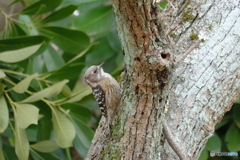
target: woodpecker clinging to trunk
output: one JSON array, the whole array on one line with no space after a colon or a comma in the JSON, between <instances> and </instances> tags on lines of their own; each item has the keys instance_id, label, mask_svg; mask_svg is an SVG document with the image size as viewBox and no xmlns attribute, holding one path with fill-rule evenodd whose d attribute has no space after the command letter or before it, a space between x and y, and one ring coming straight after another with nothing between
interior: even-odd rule
<instances>
[{"instance_id":1,"label":"woodpecker clinging to trunk","mask_svg":"<svg viewBox=\"0 0 240 160\"><path fill-rule=\"evenodd\" d=\"M84 76L84 78L86 82L92 89L93 94L98 103L101 110L102 114L106 119L106 124L107 122L110 130L110 127L113 119L121 97L121 90L119 85L117 81L109 74L104 72L102 68L103 63L97 66L92 66L88 68Z\"/></svg>"}]
</instances>

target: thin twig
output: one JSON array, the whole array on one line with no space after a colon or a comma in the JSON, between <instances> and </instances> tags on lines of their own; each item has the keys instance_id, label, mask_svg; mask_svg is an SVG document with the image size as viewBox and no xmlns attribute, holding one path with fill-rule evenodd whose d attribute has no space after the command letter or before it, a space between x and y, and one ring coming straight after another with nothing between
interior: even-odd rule
<instances>
[{"instance_id":1,"label":"thin twig","mask_svg":"<svg viewBox=\"0 0 240 160\"><path fill-rule=\"evenodd\" d=\"M165 120L163 122L163 133L167 140L169 144L174 151L178 156L180 159L181 160L187 160L188 158L186 157L186 153L184 149L183 150L181 146L180 148L179 142L178 144L175 140L175 138L172 133L167 124Z\"/></svg>"}]
</instances>

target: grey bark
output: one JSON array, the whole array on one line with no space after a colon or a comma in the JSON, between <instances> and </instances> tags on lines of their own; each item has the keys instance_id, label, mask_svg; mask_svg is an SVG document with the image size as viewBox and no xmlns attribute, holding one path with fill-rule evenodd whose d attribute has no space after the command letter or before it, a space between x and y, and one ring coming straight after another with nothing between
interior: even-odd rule
<instances>
[{"instance_id":1,"label":"grey bark","mask_svg":"<svg viewBox=\"0 0 240 160\"><path fill-rule=\"evenodd\" d=\"M240 35L239 31L240 21L240 16L239 1L231 1L236 5L234 5L228 1L218 1L216 4L214 1L210 1L199 3L195 2L188 5L192 10L195 17L194 21L189 24L189 28L185 30L183 35L177 40L175 44L177 51L175 54L177 60L182 58L182 53L186 53L190 47L199 42L193 42L189 41L189 36L193 33L198 34L198 38L202 42L188 53L187 57L180 62L173 71L174 81L171 87L171 96L169 111L166 118L172 131L175 135L176 140L185 148L187 155L193 159L197 159L209 138L213 135L215 125L220 122L225 112L227 112L231 107L233 103L239 95L240 91ZM166 143L164 146L163 159L176 159L170 147L169 148ZM174 31L182 30L181 28L177 27Z\"/></svg>"},{"instance_id":2,"label":"grey bark","mask_svg":"<svg viewBox=\"0 0 240 160\"><path fill-rule=\"evenodd\" d=\"M188 158L194 160L198 158L207 141L212 135L214 131L214 127L222 118L224 114L231 108L232 104L240 93L240 34L239 30L240 22L240 16L239 1L231 1L232 3L222 0L216 2L212 0L172 1L162 13L159 13L158 3L154 1L114 0L113 2L119 34L125 55L125 70L120 77L120 81L123 91L123 95L119 109L115 119L112 131L112 135L106 135L101 121L86 159L162 159L166 160L179 159L177 155L169 145L167 141L162 138L162 123L164 118L174 136L174 140L181 145L182 150Z\"/></svg>"}]
</instances>

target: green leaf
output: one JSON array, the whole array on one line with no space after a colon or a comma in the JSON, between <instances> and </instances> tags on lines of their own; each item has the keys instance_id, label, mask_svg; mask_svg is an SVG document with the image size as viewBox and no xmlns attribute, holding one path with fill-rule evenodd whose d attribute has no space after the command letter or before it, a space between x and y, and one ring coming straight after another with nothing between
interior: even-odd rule
<instances>
[{"instance_id":1,"label":"green leaf","mask_svg":"<svg viewBox=\"0 0 240 160\"><path fill-rule=\"evenodd\" d=\"M240 104L240 96L239 96L235 103Z\"/></svg>"},{"instance_id":2,"label":"green leaf","mask_svg":"<svg viewBox=\"0 0 240 160\"><path fill-rule=\"evenodd\" d=\"M68 0L63 2L65 3L63 4L72 4L79 5L85 3L95 2L96 4L96 1L99 2L99 0L80 0L82 1L76 0ZM103 0L101 0L101 1L102 1ZM105 1L106 1L107 0L105 0Z\"/></svg>"},{"instance_id":3,"label":"green leaf","mask_svg":"<svg viewBox=\"0 0 240 160\"><path fill-rule=\"evenodd\" d=\"M33 124L38 124L38 120L39 110L38 108L31 104L15 104L16 106L16 121L19 123L17 123L20 128L25 129L30 125Z\"/></svg>"},{"instance_id":4,"label":"green leaf","mask_svg":"<svg viewBox=\"0 0 240 160\"><path fill-rule=\"evenodd\" d=\"M37 2L24 9L21 13L24 14L32 15L36 15L48 12L53 10L58 6L61 4L62 0L51 0L53 1L45 0L41 0Z\"/></svg>"},{"instance_id":5,"label":"green leaf","mask_svg":"<svg viewBox=\"0 0 240 160\"><path fill-rule=\"evenodd\" d=\"M11 63L13 63L21 61L27 58L35 53L41 46L41 44L37 44L39 45L35 45L33 46L27 47L20 49L11 51L7 51L0 53L0 61Z\"/></svg>"},{"instance_id":6,"label":"green leaf","mask_svg":"<svg viewBox=\"0 0 240 160\"><path fill-rule=\"evenodd\" d=\"M119 38L118 34L117 34L116 30L111 30L107 36L108 43L112 50L116 52L116 53L120 53L122 50L121 44Z\"/></svg>"},{"instance_id":7,"label":"green leaf","mask_svg":"<svg viewBox=\"0 0 240 160\"><path fill-rule=\"evenodd\" d=\"M69 6L62 8L59 10L53 13L44 19L43 18L42 23L47 23L60 20L67 17L73 13L73 12L79 7L74 5L69 5Z\"/></svg>"},{"instance_id":8,"label":"green leaf","mask_svg":"<svg viewBox=\"0 0 240 160\"><path fill-rule=\"evenodd\" d=\"M108 5L109 6L102 6L93 8L85 12L82 12L82 10L80 10L81 14L77 17L75 18L74 25L83 31L87 32L90 35L94 35L101 34L101 36L104 32L106 34L115 24L114 14L113 11L112 6Z\"/></svg>"},{"instance_id":9,"label":"green leaf","mask_svg":"<svg viewBox=\"0 0 240 160\"><path fill-rule=\"evenodd\" d=\"M3 151L0 147L0 158L1 160L5 160L3 152Z\"/></svg>"},{"instance_id":10,"label":"green leaf","mask_svg":"<svg viewBox=\"0 0 240 160\"><path fill-rule=\"evenodd\" d=\"M45 141L38 142L32 145L31 144L31 148L32 148L38 151L47 153L52 152L59 148L59 147L56 143L55 141L47 140Z\"/></svg>"},{"instance_id":11,"label":"green leaf","mask_svg":"<svg viewBox=\"0 0 240 160\"><path fill-rule=\"evenodd\" d=\"M220 152L221 151L221 147L222 145L221 140L217 134L215 132L214 136L211 137L206 144L206 148L210 151Z\"/></svg>"},{"instance_id":12,"label":"green leaf","mask_svg":"<svg viewBox=\"0 0 240 160\"><path fill-rule=\"evenodd\" d=\"M106 37L102 37L104 38L99 39L99 43L100 42L93 51L89 54L87 54L86 59L86 64L89 65L101 64L102 62L106 62L106 60L107 60L113 57L113 56L117 56L117 55L113 53L115 53L114 49L113 51L110 45L109 46L108 39Z\"/></svg>"},{"instance_id":13,"label":"green leaf","mask_svg":"<svg viewBox=\"0 0 240 160\"><path fill-rule=\"evenodd\" d=\"M205 149L203 149L201 154L198 160L208 160L209 154L209 152Z\"/></svg>"},{"instance_id":14,"label":"green leaf","mask_svg":"<svg viewBox=\"0 0 240 160\"><path fill-rule=\"evenodd\" d=\"M56 138L56 142L60 147L65 148L70 147L72 146L72 142L76 134L76 131L73 124L72 123L66 116L66 115L62 113L56 109L54 108L52 108L52 112L54 133Z\"/></svg>"},{"instance_id":15,"label":"green leaf","mask_svg":"<svg viewBox=\"0 0 240 160\"><path fill-rule=\"evenodd\" d=\"M226 125L227 123L228 125L228 121L229 123L232 119L232 115L224 115L224 116L220 123L219 123L215 126L215 130L216 130Z\"/></svg>"},{"instance_id":16,"label":"green leaf","mask_svg":"<svg viewBox=\"0 0 240 160\"><path fill-rule=\"evenodd\" d=\"M167 1L163 1L159 3L160 7L161 7L160 12L164 12L163 11L166 7L168 3Z\"/></svg>"},{"instance_id":17,"label":"green leaf","mask_svg":"<svg viewBox=\"0 0 240 160\"><path fill-rule=\"evenodd\" d=\"M30 146L29 148L29 143L25 130L19 127L18 127L16 119L15 120L15 151L19 159L20 160L27 160L28 158L29 152Z\"/></svg>"},{"instance_id":18,"label":"green leaf","mask_svg":"<svg viewBox=\"0 0 240 160\"><path fill-rule=\"evenodd\" d=\"M50 138L52 129L52 123L48 123L51 121L51 117L44 115L44 117L39 120L38 125L38 130L37 137L38 141L47 140ZM49 112L48 114L52 111L45 111L43 107L41 105L41 111L48 112ZM48 108L49 110L49 107Z\"/></svg>"},{"instance_id":19,"label":"green leaf","mask_svg":"<svg viewBox=\"0 0 240 160\"><path fill-rule=\"evenodd\" d=\"M92 130L93 129L91 129L79 119L75 117L72 117L73 122L77 132L76 133L76 138L78 138L81 142L84 147L84 148L89 149L91 145L91 141L93 137L94 133Z\"/></svg>"},{"instance_id":20,"label":"green leaf","mask_svg":"<svg viewBox=\"0 0 240 160\"><path fill-rule=\"evenodd\" d=\"M72 116L70 117L74 117L82 121L87 124L90 121L92 113L91 113L90 109L87 108L77 103L71 103L63 105L63 108L66 110L71 111L68 113Z\"/></svg>"},{"instance_id":21,"label":"green leaf","mask_svg":"<svg viewBox=\"0 0 240 160\"><path fill-rule=\"evenodd\" d=\"M240 105L236 105L236 107L234 104L233 111L234 123L236 124L239 129L240 127L240 115L239 117L240 109Z\"/></svg>"},{"instance_id":22,"label":"green leaf","mask_svg":"<svg viewBox=\"0 0 240 160\"><path fill-rule=\"evenodd\" d=\"M74 63L72 62L76 61L82 57L86 54L91 52L95 47L95 44L91 45L86 49L75 56L70 60L63 66L57 70L51 71L53 72L46 73L46 75L50 74L51 78L56 79L60 79L64 76L69 78L67 79L72 79L77 77L79 76L79 72L84 68L85 64L80 62L81 63Z\"/></svg>"},{"instance_id":23,"label":"green leaf","mask_svg":"<svg viewBox=\"0 0 240 160\"><path fill-rule=\"evenodd\" d=\"M18 160L18 158L15 152L15 147L14 147L9 144L3 143L3 148L2 146L4 153L4 155L6 160Z\"/></svg>"},{"instance_id":24,"label":"green leaf","mask_svg":"<svg viewBox=\"0 0 240 160\"><path fill-rule=\"evenodd\" d=\"M53 39L50 39L60 48L65 51L70 53L77 54L82 51L89 47L90 43L90 38L83 32L76 30L72 30L64 28L58 27L42 27L44 28L39 28L39 31L43 34Z\"/></svg>"},{"instance_id":25,"label":"green leaf","mask_svg":"<svg viewBox=\"0 0 240 160\"><path fill-rule=\"evenodd\" d=\"M0 96L0 133L3 133L7 127L8 126L9 118L9 114L7 104L5 100L4 96Z\"/></svg>"},{"instance_id":26,"label":"green leaf","mask_svg":"<svg viewBox=\"0 0 240 160\"><path fill-rule=\"evenodd\" d=\"M8 51L13 50L15 50L28 47L33 46L38 44L42 44L43 42L47 42L50 40L46 37L42 36L27 36L23 37L15 38L0 40L0 52Z\"/></svg>"},{"instance_id":27,"label":"green leaf","mask_svg":"<svg viewBox=\"0 0 240 160\"><path fill-rule=\"evenodd\" d=\"M0 70L0 79L6 77L6 76L4 72Z\"/></svg>"},{"instance_id":28,"label":"green leaf","mask_svg":"<svg viewBox=\"0 0 240 160\"><path fill-rule=\"evenodd\" d=\"M87 87L87 88L73 95L72 98L71 98L64 102L65 103L71 103L80 101L81 99L88 95L92 93L92 91L90 87Z\"/></svg>"},{"instance_id":29,"label":"green leaf","mask_svg":"<svg viewBox=\"0 0 240 160\"><path fill-rule=\"evenodd\" d=\"M159 4L162 9L165 9L167 4L169 3L167 1L163 1L160 3Z\"/></svg>"},{"instance_id":30,"label":"green leaf","mask_svg":"<svg viewBox=\"0 0 240 160\"><path fill-rule=\"evenodd\" d=\"M29 142L36 142L37 140L37 131L38 125L30 125L29 127L25 129ZM38 118L40 117L39 115Z\"/></svg>"},{"instance_id":31,"label":"green leaf","mask_svg":"<svg viewBox=\"0 0 240 160\"><path fill-rule=\"evenodd\" d=\"M15 92L19 93L23 93L27 90L29 86L31 81L32 81L32 79L36 78L38 75L38 73L37 73L30 75L26 77L16 85L15 85L13 89L14 89Z\"/></svg>"},{"instance_id":32,"label":"green leaf","mask_svg":"<svg viewBox=\"0 0 240 160\"><path fill-rule=\"evenodd\" d=\"M64 86L69 80L64 80L62 81L57 83L51 86L40 91L35 93L29 97L22 101L23 102L34 102L46 97L46 98L50 98L55 96L59 94L62 90L62 89Z\"/></svg>"},{"instance_id":33,"label":"green leaf","mask_svg":"<svg viewBox=\"0 0 240 160\"><path fill-rule=\"evenodd\" d=\"M56 79L61 79L63 77L67 77L68 79L72 79L78 77L79 75L80 70L84 68L84 64L82 63L71 63L68 65L64 65L66 66L62 67L59 69L52 72L50 72L51 76L51 78Z\"/></svg>"},{"instance_id":34,"label":"green leaf","mask_svg":"<svg viewBox=\"0 0 240 160\"><path fill-rule=\"evenodd\" d=\"M31 57L28 61L28 64L26 68L27 68L26 71L27 74L42 73L44 69L43 65L42 61L43 63L42 55L39 55Z\"/></svg>"},{"instance_id":35,"label":"green leaf","mask_svg":"<svg viewBox=\"0 0 240 160\"><path fill-rule=\"evenodd\" d=\"M69 86L67 85L66 84L63 88L63 89L61 93L66 97L67 97L71 96L72 92Z\"/></svg>"},{"instance_id":36,"label":"green leaf","mask_svg":"<svg viewBox=\"0 0 240 160\"><path fill-rule=\"evenodd\" d=\"M86 156L88 152L89 148L85 148L81 141L80 142L80 138L79 140L76 136L73 142L74 146L74 147L79 154L83 157L87 157Z\"/></svg>"},{"instance_id":37,"label":"green leaf","mask_svg":"<svg viewBox=\"0 0 240 160\"><path fill-rule=\"evenodd\" d=\"M21 0L16 0L14 1L7 6L9 7L14 4L20 1L23 1Z\"/></svg>"},{"instance_id":38,"label":"green leaf","mask_svg":"<svg viewBox=\"0 0 240 160\"><path fill-rule=\"evenodd\" d=\"M238 151L240 151L240 142L239 144L240 136L240 129L238 128L237 127L235 124L232 124L229 128L226 134L225 138L227 146L229 151L233 152Z\"/></svg>"},{"instance_id":39,"label":"green leaf","mask_svg":"<svg viewBox=\"0 0 240 160\"><path fill-rule=\"evenodd\" d=\"M65 63L61 55L52 48L53 47L49 45L47 49L43 54L43 56L44 62L48 71L52 71L58 69L64 65Z\"/></svg>"},{"instance_id":40,"label":"green leaf","mask_svg":"<svg viewBox=\"0 0 240 160\"><path fill-rule=\"evenodd\" d=\"M34 151L36 152L31 151L31 155L34 159L35 160L63 160L63 159L58 157L54 154L50 153L46 153L40 152ZM58 153L60 153L59 151Z\"/></svg>"},{"instance_id":41,"label":"green leaf","mask_svg":"<svg viewBox=\"0 0 240 160\"><path fill-rule=\"evenodd\" d=\"M22 36L26 36L26 34L18 24L13 21L8 21L7 27L6 28L3 32L2 37L3 39L17 37Z\"/></svg>"}]
</instances>

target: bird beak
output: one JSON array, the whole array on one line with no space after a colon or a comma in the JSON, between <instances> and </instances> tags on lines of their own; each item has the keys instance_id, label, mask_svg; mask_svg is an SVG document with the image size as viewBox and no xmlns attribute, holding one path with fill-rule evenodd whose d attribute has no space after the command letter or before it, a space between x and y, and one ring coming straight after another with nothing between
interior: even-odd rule
<instances>
[{"instance_id":1,"label":"bird beak","mask_svg":"<svg viewBox=\"0 0 240 160\"><path fill-rule=\"evenodd\" d=\"M100 64L99 67L102 68L102 66L104 63L104 62Z\"/></svg>"}]
</instances>

